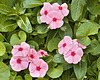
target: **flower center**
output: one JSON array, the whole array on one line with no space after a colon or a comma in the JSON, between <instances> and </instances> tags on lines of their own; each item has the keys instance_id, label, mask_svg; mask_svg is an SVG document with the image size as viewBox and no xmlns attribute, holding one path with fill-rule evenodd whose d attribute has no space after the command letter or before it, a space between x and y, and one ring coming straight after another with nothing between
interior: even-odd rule
<instances>
[{"instance_id":1,"label":"flower center","mask_svg":"<svg viewBox=\"0 0 100 80\"><path fill-rule=\"evenodd\" d=\"M46 16L48 14L47 10L45 10L44 13Z\"/></svg>"},{"instance_id":2,"label":"flower center","mask_svg":"<svg viewBox=\"0 0 100 80\"><path fill-rule=\"evenodd\" d=\"M53 21L56 22L57 20L57 18L53 18Z\"/></svg>"},{"instance_id":3,"label":"flower center","mask_svg":"<svg viewBox=\"0 0 100 80\"><path fill-rule=\"evenodd\" d=\"M76 42L80 43L78 41L78 40Z\"/></svg>"},{"instance_id":4,"label":"flower center","mask_svg":"<svg viewBox=\"0 0 100 80\"><path fill-rule=\"evenodd\" d=\"M70 53L72 54L70 55L75 56L76 53L74 51Z\"/></svg>"},{"instance_id":5,"label":"flower center","mask_svg":"<svg viewBox=\"0 0 100 80\"><path fill-rule=\"evenodd\" d=\"M20 51L21 51L24 49L22 48L17 49Z\"/></svg>"},{"instance_id":6,"label":"flower center","mask_svg":"<svg viewBox=\"0 0 100 80\"><path fill-rule=\"evenodd\" d=\"M63 7L59 6L59 10L62 10L62 8Z\"/></svg>"},{"instance_id":7,"label":"flower center","mask_svg":"<svg viewBox=\"0 0 100 80\"><path fill-rule=\"evenodd\" d=\"M33 60L34 57L35 56L31 54L30 56Z\"/></svg>"},{"instance_id":8,"label":"flower center","mask_svg":"<svg viewBox=\"0 0 100 80\"><path fill-rule=\"evenodd\" d=\"M41 52L42 56L44 53L45 52Z\"/></svg>"},{"instance_id":9,"label":"flower center","mask_svg":"<svg viewBox=\"0 0 100 80\"><path fill-rule=\"evenodd\" d=\"M21 63L21 59L19 59L21 58L17 59L17 63Z\"/></svg>"},{"instance_id":10,"label":"flower center","mask_svg":"<svg viewBox=\"0 0 100 80\"><path fill-rule=\"evenodd\" d=\"M63 46L64 48L66 45L66 43L64 43Z\"/></svg>"},{"instance_id":11,"label":"flower center","mask_svg":"<svg viewBox=\"0 0 100 80\"><path fill-rule=\"evenodd\" d=\"M35 70L40 71L41 67L40 66L35 68L37 69Z\"/></svg>"}]
</instances>

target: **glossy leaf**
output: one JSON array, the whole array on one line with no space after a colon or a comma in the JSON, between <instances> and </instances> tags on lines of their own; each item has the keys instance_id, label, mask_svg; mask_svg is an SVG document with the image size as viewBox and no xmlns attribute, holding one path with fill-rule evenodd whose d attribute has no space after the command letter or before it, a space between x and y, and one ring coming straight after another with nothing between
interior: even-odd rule
<instances>
[{"instance_id":1,"label":"glossy leaf","mask_svg":"<svg viewBox=\"0 0 100 80\"><path fill-rule=\"evenodd\" d=\"M40 0L24 0L23 3L23 7L26 8L32 8L37 7L43 5L43 2Z\"/></svg>"},{"instance_id":2,"label":"glossy leaf","mask_svg":"<svg viewBox=\"0 0 100 80\"><path fill-rule=\"evenodd\" d=\"M5 51L6 53L6 48L4 44L1 42L0 43L0 56L4 55Z\"/></svg>"},{"instance_id":3,"label":"glossy leaf","mask_svg":"<svg viewBox=\"0 0 100 80\"><path fill-rule=\"evenodd\" d=\"M82 13L83 11L84 6L86 2L86 0L72 0L71 7L71 14L72 18L74 21L78 20L78 19Z\"/></svg>"},{"instance_id":4,"label":"glossy leaf","mask_svg":"<svg viewBox=\"0 0 100 80\"><path fill-rule=\"evenodd\" d=\"M22 15L18 17L20 18L17 20L17 22L18 26L22 29L28 33L31 33L32 31L32 27L30 22L27 16L23 15Z\"/></svg>"},{"instance_id":5,"label":"glossy leaf","mask_svg":"<svg viewBox=\"0 0 100 80\"><path fill-rule=\"evenodd\" d=\"M10 75L10 71L7 65L2 62L0 62L0 80L9 80Z\"/></svg>"},{"instance_id":6,"label":"glossy leaf","mask_svg":"<svg viewBox=\"0 0 100 80\"><path fill-rule=\"evenodd\" d=\"M60 41L60 39L58 38L55 38L51 39L48 43L47 47L50 52L54 51L53 50L58 48L58 44Z\"/></svg>"},{"instance_id":7,"label":"glossy leaf","mask_svg":"<svg viewBox=\"0 0 100 80\"><path fill-rule=\"evenodd\" d=\"M81 62L78 64L74 65L74 71L76 76L78 80L83 80L85 75L86 75L87 69L87 63L85 62Z\"/></svg>"}]
</instances>

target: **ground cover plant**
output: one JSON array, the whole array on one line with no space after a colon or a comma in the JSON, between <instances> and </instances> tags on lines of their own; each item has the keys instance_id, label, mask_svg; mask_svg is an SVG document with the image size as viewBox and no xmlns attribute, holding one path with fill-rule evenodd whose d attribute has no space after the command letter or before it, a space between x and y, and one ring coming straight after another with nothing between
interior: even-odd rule
<instances>
[{"instance_id":1,"label":"ground cover plant","mask_svg":"<svg viewBox=\"0 0 100 80\"><path fill-rule=\"evenodd\" d=\"M0 0L0 80L100 80L100 0Z\"/></svg>"}]
</instances>

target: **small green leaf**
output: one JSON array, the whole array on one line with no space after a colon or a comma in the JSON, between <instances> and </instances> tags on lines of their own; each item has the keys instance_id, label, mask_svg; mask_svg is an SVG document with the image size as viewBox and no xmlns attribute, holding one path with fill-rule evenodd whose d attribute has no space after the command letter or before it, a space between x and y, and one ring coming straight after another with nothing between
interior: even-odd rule
<instances>
[{"instance_id":1,"label":"small green leaf","mask_svg":"<svg viewBox=\"0 0 100 80\"><path fill-rule=\"evenodd\" d=\"M65 62L64 57L64 56L60 54L56 54L53 59L54 62L57 63L64 63Z\"/></svg>"},{"instance_id":2,"label":"small green leaf","mask_svg":"<svg viewBox=\"0 0 100 80\"><path fill-rule=\"evenodd\" d=\"M17 80L23 80L21 76L18 76L14 79Z\"/></svg>"},{"instance_id":3,"label":"small green leaf","mask_svg":"<svg viewBox=\"0 0 100 80\"><path fill-rule=\"evenodd\" d=\"M17 14L15 10L14 9L9 7L9 6L2 4L0 4L0 13L3 14L11 16L12 15L16 15Z\"/></svg>"},{"instance_id":4,"label":"small green leaf","mask_svg":"<svg viewBox=\"0 0 100 80\"><path fill-rule=\"evenodd\" d=\"M15 45L20 45L22 43L20 42L25 42L26 41L26 37L27 37L25 32L24 31L20 31L19 30L18 35L16 33L12 35L10 39L10 43L12 46Z\"/></svg>"},{"instance_id":5,"label":"small green leaf","mask_svg":"<svg viewBox=\"0 0 100 80\"><path fill-rule=\"evenodd\" d=\"M8 80L15 80L16 75L17 77L17 72L14 72L14 71L10 73L10 79Z\"/></svg>"},{"instance_id":6,"label":"small green leaf","mask_svg":"<svg viewBox=\"0 0 100 80\"><path fill-rule=\"evenodd\" d=\"M24 0L23 3L23 7L26 8L32 8L37 7L43 5L43 2L40 0Z\"/></svg>"},{"instance_id":7,"label":"small green leaf","mask_svg":"<svg viewBox=\"0 0 100 80\"><path fill-rule=\"evenodd\" d=\"M57 78L61 76L63 72L63 66L62 65L58 65L52 62L50 63L49 64L49 71L48 69L47 75L51 77L52 78ZM55 69L55 67L56 67L56 68Z\"/></svg>"},{"instance_id":8,"label":"small green leaf","mask_svg":"<svg viewBox=\"0 0 100 80\"><path fill-rule=\"evenodd\" d=\"M55 38L51 39L48 43L47 47L50 52L54 51L53 50L58 48L58 44L60 41L60 39L58 38Z\"/></svg>"},{"instance_id":9,"label":"small green leaf","mask_svg":"<svg viewBox=\"0 0 100 80\"><path fill-rule=\"evenodd\" d=\"M32 80L32 76L31 78L30 74L26 74L25 76L25 80Z\"/></svg>"},{"instance_id":10,"label":"small green leaf","mask_svg":"<svg viewBox=\"0 0 100 80\"><path fill-rule=\"evenodd\" d=\"M22 15L18 17L20 18L17 20L17 22L18 26L22 29L28 33L31 33L32 31L32 27L30 22L27 16L23 15Z\"/></svg>"},{"instance_id":11,"label":"small green leaf","mask_svg":"<svg viewBox=\"0 0 100 80\"><path fill-rule=\"evenodd\" d=\"M8 17L4 15L0 14L0 32L6 32L15 30L18 26L16 23L16 21L12 20L8 20Z\"/></svg>"},{"instance_id":12,"label":"small green leaf","mask_svg":"<svg viewBox=\"0 0 100 80\"><path fill-rule=\"evenodd\" d=\"M88 36L97 34L98 32L98 28L97 24L90 22L84 22L86 23L82 23L78 29L76 33L76 37L77 37L79 42L84 45L87 46L91 43L91 41L89 37Z\"/></svg>"},{"instance_id":13,"label":"small green leaf","mask_svg":"<svg viewBox=\"0 0 100 80\"><path fill-rule=\"evenodd\" d=\"M85 62L81 62L78 64L74 65L74 71L76 76L78 80L83 80L86 74L87 70L87 63Z\"/></svg>"},{"instance_id":14,"label":"small green leaf","mask_svg":"<svg viewBox=\"0 0 100 80\"><path fill-rule=\"evenodd\" d=\"M3 42L4 41L4 37L0 32L0 41Z\"/></svg>"},{"instance_id":15,"label":"small green leaf","mask_svg":"<svg viewBox=\"0 0 100 80\"><path fill-rule=\"evenodd\" d=\"M78 20L78 19L82 13L83 11L84 6L86 2L86 0L72 0L71 7L71 14L72 18L74 21Z\"/></svg>"},{"instance_id":16,"label":"small green leaf","mask_svg":"<svg viewBox=\"0 0 100 80\"><path fill-rule=\"evenodd\" d=\"M71 26L68 24L64 24L58 31L59 34L61 38L64 38L64 36L68 36L72 37L73 33L72 32Z\"/></svg>"},{"instance_id":17,"label":"small green leaf","mask_svg":"<svg viewBox=\"0 0 100 80\"><path fill-rule=\"evenodd\" d=\"M10 71L7 65L2 62L0 62L0 80L9 80L10 75Z\"/></svg>"},{"instance_id":18,"label":"small green leaf","mask_svg":"<svg viewBox=\"0 0 100 80\"><path fill-rule=\"evenodd\" d=\"M1 42L0 43L0 56L4 55L5 51L6 53L6 48L4 44Z\"/></svg>"},{"instance_id":19,"label":"small green leaf","mask_svg":"<svg viewBox=\"0 0 100 80\"><path fill-rule=\"evenodd\" d=\"M100 56L97 60L97 67L100 71Z\"/></svg>"},{"instance_id":20,"label":"small green leaf","mask_svg":"<svg viewBox=\"0 0 100 80\"><path fill-rule=\"evenodd\" d=\"M70 64L66 62L63 64L63 70L67 70L73 67L73 64Z\"/></svg>"},{"instance_id":21,"label":"small green leaf","mask_svg":"<svg viewBox=\"0 0 100 80\"><path fill-rule=\"evenodd\" d=\"M42 25L36 25L36 29L37 33L42 34L44 34L48 32L49 30L48 25L44 24L40 24Z\"/></svg>"},{"instance_id":22,"label":"small green leaf","mask_svg":"<svg viewBox=\"0 0 100 80\"><path fill-rule=\"evenodd\" d=\"M27 42L30 46L30 48L33 48L38 51L39 50L39 46L38 43L32 40Z\"/></svg>"},{"instance_id":23,"label":"small green leaf","mask_svg":"<svg viewBox=\"0 0 100 80\"><path fill-rule=\"evenodd\" d=\"M98 40L100 43L100 30L98 33Z\"/></svg>"}]
</instances>

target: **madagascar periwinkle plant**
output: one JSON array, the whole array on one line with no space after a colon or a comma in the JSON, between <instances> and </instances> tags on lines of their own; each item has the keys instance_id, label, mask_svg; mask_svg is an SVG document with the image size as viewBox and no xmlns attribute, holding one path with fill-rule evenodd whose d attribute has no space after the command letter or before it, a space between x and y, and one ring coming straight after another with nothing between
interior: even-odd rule
<instances>
[{"instance_id":1,"label":"madagascar periwinkle plant","mask_svg":"<svg viewBox=\"0 0 100 80\"><path fill-rule=\"evenodd\" d=\"M100 0L0 0L0 80L100 80Z\"/></svg>"}]
</instances>

